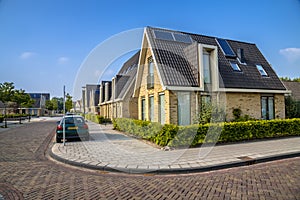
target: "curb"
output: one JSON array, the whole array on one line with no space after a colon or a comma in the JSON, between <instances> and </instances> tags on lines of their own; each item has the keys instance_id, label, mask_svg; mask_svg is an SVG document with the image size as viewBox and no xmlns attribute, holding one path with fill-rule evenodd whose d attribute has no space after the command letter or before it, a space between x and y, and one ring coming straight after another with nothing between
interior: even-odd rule
<instances>
[{"instance_id":1,"label":"curb","mask_svg":"<svg viewBox=\"0 0 300 200\"><path fill-rule=\"evenodd\" d=\"M232 168L257 164L289 158L300 157L300 152L291 153L285 154L281 154L253 159L244 160L215 165L202 167L181 168L169 169L157 169L152 171L149 169L142 169L124 168L114 167L114 168L107 166L108 164L104 166L93 165L91 164L81 163L69 160L58 156L58 155L54 154L51 147L49 150L49 155L54 159L60 162L74 166L81 167L94 170L99 170L103 171L112 172L132 174L185 174L199 172L205 172L218 170Z\"/></svg>"}]
</instances>

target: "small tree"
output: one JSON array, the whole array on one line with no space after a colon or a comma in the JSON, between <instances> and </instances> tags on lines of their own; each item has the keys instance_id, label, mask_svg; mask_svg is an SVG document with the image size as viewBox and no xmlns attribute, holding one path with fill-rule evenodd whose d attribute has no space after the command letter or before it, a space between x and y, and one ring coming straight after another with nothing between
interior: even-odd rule
<instances>
[{"instance_id":1,"label":"small tree","mask_svg":"<svg viewBox=\"0 0 300 200\"><path fill-rule=\"evenodd\" d=\"M53 106L54 108L52 101L50 100L46 100L45 105L46 109L51 110L53 110Z\"/></svg>"},{"instance_id":2,"label":"small tree","mask_svg":"<svg viewBox=\"0 0 300 200\"><path fill-rule=\"evenodd\" d=\"M300 118L300 101L298 101L294 100L291 96L287 96L286 98L285 96L285 106L286 114L286 118Z\"/></svg>"},{"instance_id":3,"label":"small tree","mask_svg":"<svg viewBox=\"0 0 300 200\"><path fill-rule=\"evenodd\" d=\"M67 93L66 98L65 107L67 112L69 112L72 108L73 107L72 96L69 95L69 93Z\"/></svg>"},{"instance_id":4,"label":"small tree","mask_svg":"<svg viewBox=\"0 0 300 200\"><path fill-rule=\"evenodd\" d=\"M32 106L34 102L33 98L32 100L30 96L30 95L25 93L25 90L19 89L21 90L16 90L14 91L14 95L12 97L12 101L16 103L17 108L23 107L24 108L28 108L32 107Z\"/></svg>"}]
</instances>

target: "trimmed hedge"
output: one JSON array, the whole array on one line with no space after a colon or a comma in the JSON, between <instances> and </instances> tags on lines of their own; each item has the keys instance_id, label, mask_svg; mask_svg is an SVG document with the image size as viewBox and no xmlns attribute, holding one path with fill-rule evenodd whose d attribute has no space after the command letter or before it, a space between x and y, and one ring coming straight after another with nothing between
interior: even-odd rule
<instances>
[{"instance_id":1,"label":"trimmed hedge","mask_svg":"<svg viewBox=\"0 0 300 200\"><path fill-rule=\"evenodd\" d=\"M113 120L114 129L122 131L143 139L149 140L161 146L184 147L182 146L191 147L200 145L204 143L223 143L243 141L257 139L270 138L286 136L300 136L300 119L270 120L251 121L241 122L227 122L215 124L180 126L168 124L162 125L153 122L121 118Z\"/></svg>"},{"instance_id":2,"label":"trimmed hedge","mask_svg":"<svg viewBox=\"0 0 300 200\"><path fill-rule=\"evenodd\" d=\"M102 124L111 123L111 120L108 118L106 118L102 116L89 113L85 115L85 118L88 120L92 121L96 123Z\"/></svg>"}]
</instances>

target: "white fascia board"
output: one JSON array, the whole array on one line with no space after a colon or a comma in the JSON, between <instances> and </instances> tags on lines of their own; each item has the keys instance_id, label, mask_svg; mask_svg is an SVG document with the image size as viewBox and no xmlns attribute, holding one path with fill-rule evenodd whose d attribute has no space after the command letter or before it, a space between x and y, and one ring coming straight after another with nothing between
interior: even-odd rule
<instances>
[{"instance_id":1,"label":"white fascia board","mask_svg":"<svg viewBox=\"0 0 300 200\"><path fill-rule=\"evenodd\" d=\"M146 28L148 27L145 27L144 30L142 42L140 50L139 60L138 63L138 67L136 75L136 79L134 88L133 97L137 97L138 96L137 91L138 91L137 88L139 88L139 87L141 80L142 73L140 67L141 69L141 62L143 54L143 49L144 49L146 45L145 42L147 41L147 37L146 34L147 36L146 32L147 34ZM148 43L149 45L149 40Z\"/></svg>"},{"instance_id":2,"label":"white fascia board","mask_svg":"<svg viewBox=\"0 0 300 200\"><path fill-rule=\"evenodd\" d=\"M233 92L246 93L244 92L249 93L265 93L280 94L284 94L291 93L291 91L287 90L273 90L257 89L250 89L234 88L219 88L218 92Z\"/></svg>"},{"instance_id":3,"label":"white fascia board","mask_svg":"<svg viewBox=\"0 0 300 200\"><path fill-rule=\"evenodd\" d=\"M205 90L199 87L192 87L176 86L165 86L164 85L163 90L178 91L203 91Z\"/></svg>"}]
</instances>

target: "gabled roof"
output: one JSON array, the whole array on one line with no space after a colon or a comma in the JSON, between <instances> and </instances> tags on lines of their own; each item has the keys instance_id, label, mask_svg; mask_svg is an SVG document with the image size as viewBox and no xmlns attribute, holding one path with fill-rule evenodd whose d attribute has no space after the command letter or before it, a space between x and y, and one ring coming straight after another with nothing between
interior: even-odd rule
<instances>
[{"instance_id":1,"label":"gabled roof","mask_svg":"<svg viewBox=\"0 0 300 200\"><path fill-rule=\"evenodd\" d=\"M133 93L133 88L136 78L137 68L139 59L140 51L139 51L133 55L129 60L125 62L120 70L116 76L115 93L115 99L123 99L129 90L130 91Z\"/></svg>"},{"instance_id":2,"label":"gabled roof","mask_svg":"<svg viewBox=\"0 0 300 200\"><path fill-rule=\"evenodd\" d=\"M283 82L287 89L291 91L291 96L295 99L299 101L300 101L300 82L287 81L283 81Z\"/></svg>"},{"instance_id":3,"label":"gabled roof","mask_svg":"<svg viewBox=\"0 0 300 200\"><path fill-rule=\"evenodd\" d=\"M177 31L150 27L146 27L145 31L147 36L148 42L152 50L163 86L199 87L199 73L197 48L198 44L212 45L218 47L218 68L221 80L219 86L220 88L247 89L278 90L286 90L286 89L270 65L266 60L255 44L231 40L226 40L231 47L234 53L237 54L237 48L244 49L245 65L238 62L237 58L229 58L225 56L215 37ZM167 39L156 38L155 31L166 32L179 35L185 35L191 38L191 42L172 41ZM233 70L230 64L230 60L237 62L242 72L237 72ZM262 65L268 76L266 77L261 76L256 66L256 64Z\"/></svg>"}]
</instances>

